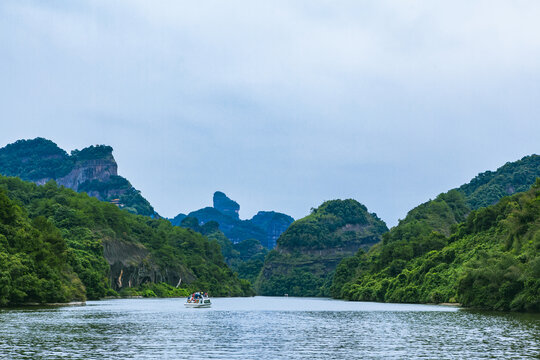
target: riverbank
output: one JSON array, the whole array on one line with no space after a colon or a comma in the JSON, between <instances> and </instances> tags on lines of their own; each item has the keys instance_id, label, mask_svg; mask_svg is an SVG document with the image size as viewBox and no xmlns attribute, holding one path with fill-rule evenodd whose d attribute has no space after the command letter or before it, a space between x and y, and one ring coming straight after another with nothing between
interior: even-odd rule
<instances>
[{"instance_id":1,"label":"riverbank","mask_svg":"<svg viewBox=\"0 0 540 360\"><path fill-rule=\"evenodd\" d=\"M462 307L462 304L460 303L454 302L456 303L452 302L445 302L443 303L439 303L436 305L445 306L458 307Z\"/></svg>"},{"instance_id":2,"label":"riverbank","mask_svg":"<svg viewBox=\"0 0 540 360\"><path fill-rule=\"evenodd\" d=\"M3 308L7 309L14 308L27 307L48 306L82 306L86 305L86 301L72 301L74 302L60 303L44 303L30 302L11 305Z\"/></svg>"}]
</instances>

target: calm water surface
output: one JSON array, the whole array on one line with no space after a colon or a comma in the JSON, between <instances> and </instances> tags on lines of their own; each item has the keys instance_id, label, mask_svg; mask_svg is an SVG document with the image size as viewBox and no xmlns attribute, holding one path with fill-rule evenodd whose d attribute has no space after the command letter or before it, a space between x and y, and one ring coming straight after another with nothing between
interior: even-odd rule
<instances>
[{"instance_id":1,"label":"calm water surface","mask_svg":"<svg viewBox=\"0 0 540 360\"><path fill-rule=\"evenodd\" d=\"M198 357L206 358L251 359L299 358L324 359L512 359L540 357L540 317L536 315L476 312L441 306L347 302L327 299L257 297L253 298L215 298L211 309L184 309L184 299L131 299L88 302L86 306L51 308L0 310L0 359L178 359Z\"/></svg>"}]
</instances>

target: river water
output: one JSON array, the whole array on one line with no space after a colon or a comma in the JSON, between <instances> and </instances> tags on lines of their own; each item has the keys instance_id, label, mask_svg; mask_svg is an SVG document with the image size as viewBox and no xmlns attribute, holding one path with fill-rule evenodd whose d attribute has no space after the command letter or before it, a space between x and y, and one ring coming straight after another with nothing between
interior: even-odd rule
<instances>
[{"instance_id":1,"label":"river water","mask_svg":"<svg viewBox=\"0 0 540 360\"><path fill-rule=\"evenodd\" d=\"M308 358L313 359L511 359L540 357L540 315L478 312L450 307L441 306L353 302L315 298L254 297L250 298L215 298L211 309L186 309L183 305L184 299L125 299L98 301L90 301L84 306L0 310L0 359L183 359L187 358L248 359Z\"/></svg>"}]
</instances>

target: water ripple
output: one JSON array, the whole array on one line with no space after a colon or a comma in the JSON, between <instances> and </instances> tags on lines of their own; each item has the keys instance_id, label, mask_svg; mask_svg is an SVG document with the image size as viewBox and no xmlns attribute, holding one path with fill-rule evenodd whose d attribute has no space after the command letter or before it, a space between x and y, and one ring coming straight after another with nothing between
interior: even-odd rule
<instances>
[{"instance_id":1,"label":"water ripple","mask_svg":"<svg viewBox=\"0 0 540 360\"><path fill-rule=\"evenodd\" d=\"M215 299L212 309L184 309L182 299L138 299L89 302L87 306L77 307L0 310L0 359L171 359L201 357L212 359L234 358L251 359L352 359L359 358L382 359L476 359L537 358L540 354L540 317L536 315L475 312L437 306L345 302L324 299L272 298L258 297L245 299Z\"/></svg>"}]
</instances>

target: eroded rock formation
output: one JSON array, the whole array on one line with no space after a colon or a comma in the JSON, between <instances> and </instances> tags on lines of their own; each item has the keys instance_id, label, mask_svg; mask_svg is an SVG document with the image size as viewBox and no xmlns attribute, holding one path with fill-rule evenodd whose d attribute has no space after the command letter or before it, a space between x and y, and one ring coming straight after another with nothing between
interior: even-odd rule
<instances>
[{"instance_id":1,"label":"eroded rock formation","mask_svg":"<svg viewBox=\"0 0 540 360\"><path fill-rule=\"evenodd\" d=\"M73 150L70 155L51 141L43 138L37 138L30 140L21 140L0 149L0 174L10 176L17 176L24 180L31 181L41 185L53 180L58 184L79 192L84 192L103 201L110 201L127 210L137 214L150 216L157 215L152 207L131 184L128 180L118 175L118 166L112 154L113 147L102 145L91 146L80 150Z\"/></svg>"},{"instance_id":2,"label":"eroded rock formation","mask_svg":"<svg viewBox=\"0 0 540 360\"><path fill-rule=\"evenodd\" d=\"M110 272L109 279L112 288L117 291L125 287L136 287L147 282L154 283L165 282L171 284L179 283L180 281L188 283L194 281L196 277L191 270L182 265L171 267L161 268L156 264L148 250L142 244L136 243L131 243L119 240L103 240L104 256L110 266Z\"/></svg>"},{"instance_id":3,"label":"eroded rock formation","mask_svg":"<svg viewBox=\"0 0 540 360\"><path fill-rule=\"evenodd\" d=\"M201 226L210 221L214 221L219 224L219 228L232 243L237 243L249 239L257 239L266 248L271 249L275 247L277 239L288 227L295 219L285 214L272 211L260 211L252 219L246 220L240 220L239 215L240 205L222 192L216 191L213 197L213 207L208 207L189 213L186 217L196 218ZM175 225L180 225L186 215L180 214L170 221Z\"/></svg>"}]
</instances>

